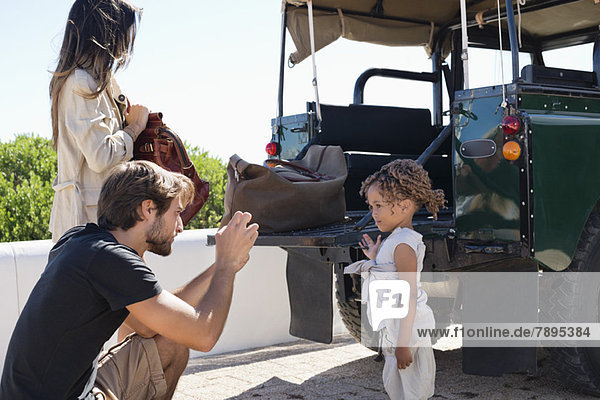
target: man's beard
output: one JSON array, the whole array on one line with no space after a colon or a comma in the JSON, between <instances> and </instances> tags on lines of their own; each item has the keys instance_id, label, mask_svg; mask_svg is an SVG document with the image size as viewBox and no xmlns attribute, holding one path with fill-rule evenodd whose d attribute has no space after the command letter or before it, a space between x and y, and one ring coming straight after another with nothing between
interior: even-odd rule
<instances>
[{"instance_id":1,"label":"man's beard","mask_svg":"<svg viewBox=\"0 0 600 400\"><path fill-rule=\"evenodd\" d=\"M173 236L168 233L162 233L163 227L163 221L162 217L158 217L154 222L147 233L146 243L150 244L149 245L149 251L162 256L167 256L171 253L172 249L172 244L171 240Z\"/></svg>"}]
</instances>

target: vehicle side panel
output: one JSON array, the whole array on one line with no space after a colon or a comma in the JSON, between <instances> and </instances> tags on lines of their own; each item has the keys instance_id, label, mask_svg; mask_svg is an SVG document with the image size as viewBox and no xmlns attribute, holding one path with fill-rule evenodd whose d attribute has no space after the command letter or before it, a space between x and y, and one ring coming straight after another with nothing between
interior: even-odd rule
<instances>
[{"instance_id":1,"label":"vehicle side panel","mask_svg":"<svg viewBox=\"0 0 600 400\"><path fill-rule=\"evenodd\" d=\"M455 150L454 164L455 186L456 231L459 239L466 239L482 241L491 241L495 240L520 241L520 208L519 167L510 163L502 156L503 132L499 126L502 120L502 109L498 107L502 102L502 94L490 87L493 95L485 97L485 91L481 92L484 97L461 98L458 94L453 109L454 118ZM495 149L491 155L471 156L465 155L464 147L471 142L486 139Z\"/></svg>"},{"instance_id":2,"label":"vehicle side panel","mask_svg":"<svg viewBox=\"0 0 600 400\"><path fill-rule=\"evenodd\" d=\"M553 114L530 114L530 121L534 200L534 248L535 259L551 269L560 270L567 268L574 254L580 236L587 219L600 198L600 115L559 115Z\"/></svg>"}]
</instances>

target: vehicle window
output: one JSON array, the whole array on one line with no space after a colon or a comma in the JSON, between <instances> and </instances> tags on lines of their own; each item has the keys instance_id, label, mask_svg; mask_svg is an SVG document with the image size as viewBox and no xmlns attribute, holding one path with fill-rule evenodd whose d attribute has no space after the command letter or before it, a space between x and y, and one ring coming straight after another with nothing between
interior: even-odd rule
<instances>
[{"instance_id":1,"label":"vehicle window","mask_svg":"<svg viewBox=\"0 0 600 400\"><path fill-rule=\"evenodd\" d=\"M425 82L379 77L372 77L365 86L364 97L364 104L371 104L415 108L424 108L431 109L433 92L433 87L431 83Z\"/></svg>"},{"instance_id":2,"label":"vehicle window","mask_svg":"<svg viewBox=\"0 0 600 400\"><path fill-rule=\"evenodd\" d=\"M506 50L502 51L502 58L500 50L491 49L469 48L469 74L470 88L484 87L502 84L503 83L507 84L512 82L512 69L511 52ZM519 53L519 70L532 63L530 53ZM504 73L502 77L502 72L501 63L503 63Z\"/></svg>"},{"instance_id":3,"label":"vehicle window","mask_svg":"<svg viewBox=\"0 0 600 400\"><path fill-rule=\"evenodd\" d=\"M365 70L372 68L385 68L418 72L432 72L431 61L422 47L389 47L340 39L319 51L316 56L320 102L324 104L345 105L352 103L355 81ZM364 92L364 104L432 109L432 96L433 88L431 83L378 77L373 77L367 82ZM284 105L286 114L302 113L306 111L305 101L314 101L314 90L312 84L312 64L310 57L290 69L286 67L285 74ZM287 46L287 54L295 50L293 44Z\"/></svg>"},{"instance_id":4,"label":"vehicle window","mask_svg":"<svg viewBox=\"0 0 600 400\"><path fill-rule=\"evenodd\" d=\"M542 52L542 55L546 66L555 68L570 69L582 71L593 71L593 63L592 59L593 53L593 43L588 43L586 44Z\"/></svg>"}]
</instances>

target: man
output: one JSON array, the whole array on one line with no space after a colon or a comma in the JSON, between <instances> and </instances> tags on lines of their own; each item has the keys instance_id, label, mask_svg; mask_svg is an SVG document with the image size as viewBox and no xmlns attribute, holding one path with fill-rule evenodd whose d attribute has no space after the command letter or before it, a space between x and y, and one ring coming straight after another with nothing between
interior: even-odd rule
<instances>
[{"instance_id":1,"label":"man","mask_svg":"<svg viewBox=\"0 0 600 400\"><path fill-rule=\"evenodd\" d=\"M14 330L6 357L0 388L0 400L31 399L83 399L87 400L114 399L170 399L189 358L189 348L208 352L216 343L222 331L230 306L235 275L246 263L258 233L256 224L248 225L252 215L238 212L228 225L216 234L215 264L184 286L171 293L162 289L154 274L146 265L143 258L145 252L150 251L165 256L170 254L174 238L183 228L180 214L193 197L193 186L190 180L182 175L168 172L151 163L138 161L121 164L116 168L103 185L98 204L98 223L71 228L51 250L46 268L33 290ZM99 355L103 345L122 323L135 332L105 354Z\"/></svg>"}]
</instances>

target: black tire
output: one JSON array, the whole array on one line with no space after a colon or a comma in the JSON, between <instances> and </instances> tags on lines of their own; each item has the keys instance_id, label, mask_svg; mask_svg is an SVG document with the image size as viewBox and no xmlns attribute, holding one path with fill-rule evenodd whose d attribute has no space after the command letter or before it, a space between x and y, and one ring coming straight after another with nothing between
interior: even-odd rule
<instances>
[{"instance_id":1,"label":"black tire","mask_svg":"<svg viewBox=\"0 0 600 400\"><path fill-rule=\"evenodd\" d=\"M600 397L600 347L553 347L547 349L550 357L550 363L561 379L569 386L578 391ZM592 301L580 294L589 293L589 289L597 290L590 287L590 282L585 279L576 279L574 275L564 274L559 284L552 288L552 296L548 315L563 321L578 321L599 322L599 302L598 292ZM572 261L567 271L578 272L600 272L600 214L592 213L585 226ZM594 321L590 320L590 316L596 319Z\"/></svg>"},{"instance_id":2,"label":"black tire","mask_svg":"<svg viewBox=\"0 0 600 400\"><path fill-rule=\"evenodd\" d=\"M352 337L359 343L363 344L367 343L371 344L378 343L377 332L373 332L368 322L365 319L365 327L361 323L361 318L363 305L360 300L360 292L361 288L360 281L360 275L343 275L345 276L336 275L336 299L340 315L343 322ZM346 300L343 300L342 291L346 285L351 285L352 290L346 290ZM364 346L372 350L378 351L377 346ZM345 279L346 283L340 281L340 279ZM361 338L365 339L364 342Z\"/></svg>"}]
</instances>

